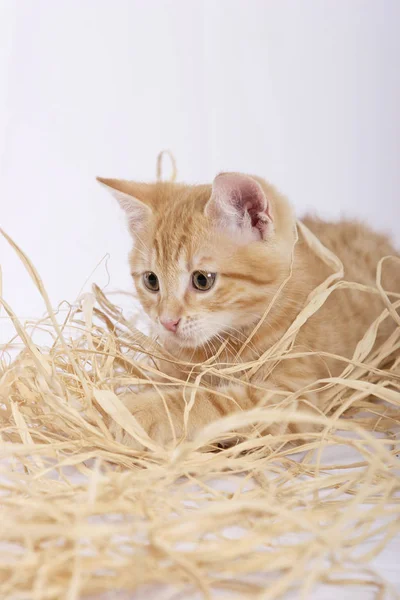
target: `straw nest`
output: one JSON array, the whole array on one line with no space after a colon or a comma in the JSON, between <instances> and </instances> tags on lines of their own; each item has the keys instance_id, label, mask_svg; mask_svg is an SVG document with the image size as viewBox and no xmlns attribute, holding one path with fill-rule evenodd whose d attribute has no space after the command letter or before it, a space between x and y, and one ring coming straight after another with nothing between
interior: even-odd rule
<instances>
[{"instance_id":1,"label":"straw nest","mask_svg":"<svg viewBox=\"0 0 400 600\"><path fill-rule=\"evenodd\" d=\"M165 449L153 444L151 449L136 452L114 440L108 427L114 420L133 436L139 435L136 422L118 399L119 390L145 382L148 386L157 373L156 355L161 351L153 341L135 329L118 308L95 286L62 320L52 309L44 287L28 257L7 237L20 256L44 300L48 316L33 326L21 323L3 298L0 304L12 320L23 349L12 360L3 348L0 367L1 475L0 598L16 600L49 600L89 598L126 598L136 591L135 598L213 598L272 599L285 597L292 592L303 599L320 586L359 586L381 598L397 593L372 568L372 561L400 530L399 486L396 430L400 419L400 359L386 360L400 348L400 320L396 311L400 296L387 295L380 284L381 264L377 266L377 287L360 292L382 295L382 314L361 339L352 360L343 360L343 375L319 384L332 398L325 417L318 417L323 429L296 443L295 434L283 434L275 438L272 450L267 438L254 433L234 446L220 449L217 443L245 421L256 424L271 420L271 409L261 408L225 418L200 431L193 442L183 441L174 449ZM286 359L298 329L341 283L339 270L318 287L290 329L288 337L264 361ZM395 318L398 329L379 349L372 349L380 321ZM52 337L51 347L38 347L34 341L34 329L46 330ZM223 368L216 357L203 368L212 368L223 376ZM302 419L302 414L282 412L281 419ZM324 256L324 249L314 240L314 250ZM254 367L254 363L243 366L241 373ZM230 378L240 378L240 372L230 374Z\"/></svg>"}]
</instances>

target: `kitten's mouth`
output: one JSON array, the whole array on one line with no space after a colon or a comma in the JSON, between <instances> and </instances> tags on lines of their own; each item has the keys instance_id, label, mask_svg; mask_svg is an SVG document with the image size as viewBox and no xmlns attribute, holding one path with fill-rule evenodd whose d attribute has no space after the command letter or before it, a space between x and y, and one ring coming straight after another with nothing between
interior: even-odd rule
<instances>
[{"instance_id":1,"label":"kitten's mouth","mask_svg":"<svg viewBox=\"0 0 400 600\"><path fill-rule=\"evenodd\" d=\"M175 332L163 332L162 336L163 340L166 345L171 346L175 348L182 348L195 349L201 347L212 339L213 335L207 335L202 332L189 333L179 329Z\"/></svg>"}]
</instances>

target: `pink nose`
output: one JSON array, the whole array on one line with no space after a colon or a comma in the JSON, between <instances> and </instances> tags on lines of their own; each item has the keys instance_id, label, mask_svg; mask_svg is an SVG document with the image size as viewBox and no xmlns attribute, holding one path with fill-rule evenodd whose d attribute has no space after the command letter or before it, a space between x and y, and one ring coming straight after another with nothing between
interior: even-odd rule
<instances>
[{"instance_id":1,"label":"pink nose","mask_svg":"<svg viewBox=\"0 0 400 600\"><path fill-rule=\"evenodd\" d=\"M180 319L179 319L160 318L160 321L163 326L169 331L170 331L174 333L176 332L180 321Z\"/></svg>"}]
</instances>

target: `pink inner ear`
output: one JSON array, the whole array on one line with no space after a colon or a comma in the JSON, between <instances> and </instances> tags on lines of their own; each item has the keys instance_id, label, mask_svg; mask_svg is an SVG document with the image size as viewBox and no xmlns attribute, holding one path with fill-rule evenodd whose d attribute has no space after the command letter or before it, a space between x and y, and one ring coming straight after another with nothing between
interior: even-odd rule
<instances>
[{"instance_id":1,"label":"pink inner ear","mask_svg":"<svg viewBox=\"0 0 400 600\"><path fill-rule=\"evenodd\" d=\"M218 175L214 180L213 189L213 197L215 205L215 211L223 222L228 222L242 229L250 226L256 237L265 239L272 220L267 199L262 188L255 180L248 176L232 173Z\"/></svg>"}]
</instances>

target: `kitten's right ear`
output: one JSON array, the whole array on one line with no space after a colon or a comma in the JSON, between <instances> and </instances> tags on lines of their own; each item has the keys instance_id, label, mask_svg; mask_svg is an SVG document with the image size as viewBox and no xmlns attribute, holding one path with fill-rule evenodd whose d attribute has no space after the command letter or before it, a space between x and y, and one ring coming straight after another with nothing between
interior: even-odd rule
<instances>
[{"instance_id":1,"label":"kitten's right ear","mask_svg":"<svg viewBox=\"0 0 400 600\"><path fill-rule=\"evenodd\" d=\"M97 181L109 191L118 201L121 207L125 211L127 218L130 231L135 234L142 230L146 224L150 219L152 215L152 210L143 200L146 196L146 184L137 183L125 180L109 179L97 177Z\"/></svg>"}]
</instances>

